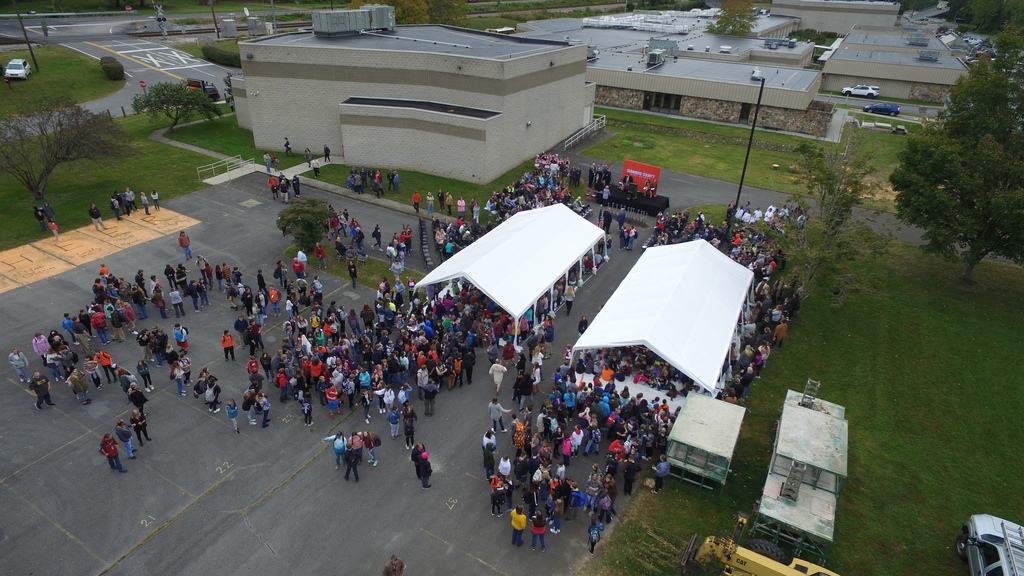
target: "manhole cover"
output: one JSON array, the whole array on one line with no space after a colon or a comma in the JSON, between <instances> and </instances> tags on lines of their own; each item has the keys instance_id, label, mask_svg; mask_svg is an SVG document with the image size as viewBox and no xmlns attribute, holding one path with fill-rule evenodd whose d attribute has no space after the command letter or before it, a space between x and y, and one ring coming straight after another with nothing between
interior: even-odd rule
<instances>
[{"instance_id":1,"label":"manhole cover","mask_svg":"<svg viewBox=\"0 0 1024 576\"><path fill-rule=\"evenodd\" d=\"M250 208L263 204L259 201L254 199L249 199L238 203L242 206Z\"/></svg>"}]
</instances>

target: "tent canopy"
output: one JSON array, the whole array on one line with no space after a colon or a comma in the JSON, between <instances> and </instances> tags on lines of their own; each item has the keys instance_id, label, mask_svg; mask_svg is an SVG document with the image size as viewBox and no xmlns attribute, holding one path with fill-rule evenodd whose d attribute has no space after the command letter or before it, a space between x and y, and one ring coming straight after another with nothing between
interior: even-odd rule
<instances>
[{"instance_id":1,"label":"tent canopy","mask_svg":"<svg viewBox=\"0 0 1024 576\"><path fill-rule=\"evenodd\" d=\"M419 286L465 277L508 313L519 319L560 278L604 237L602 229L589 222L561 203L546 207L519 212L441 264L420 281Z\"/></svg>"},{"instance_id":2,"label":"tent canopy","mask_svg":"<svg viewBox=\"0 0 1024 576\"><path fill-rule=\"evenodd\" d=\"M704 240L648 248L575 344L574 350L643 345L656 353L709 392L715 391L753 276L751 271L732 260Z\"/></svg>"}]
</instances>

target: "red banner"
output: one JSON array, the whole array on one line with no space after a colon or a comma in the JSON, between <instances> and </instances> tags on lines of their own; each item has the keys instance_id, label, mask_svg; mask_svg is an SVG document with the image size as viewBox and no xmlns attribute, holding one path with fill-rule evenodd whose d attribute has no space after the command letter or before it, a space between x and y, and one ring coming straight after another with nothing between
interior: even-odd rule
<instances>
[{"instance_id":1,"label":"red banner","mask_svg":"<svg viewBox=\"0 0 1024 576\"><path fill-rule=\"evenodd\" d=\"M625 159L622 177L624 180L627 174L632 177L632 182L637 185L640 191L644 190L645 184L649 181L652 187L656 190L661 171L660 167L645 164Z\"/></svg>"}]
</instances>

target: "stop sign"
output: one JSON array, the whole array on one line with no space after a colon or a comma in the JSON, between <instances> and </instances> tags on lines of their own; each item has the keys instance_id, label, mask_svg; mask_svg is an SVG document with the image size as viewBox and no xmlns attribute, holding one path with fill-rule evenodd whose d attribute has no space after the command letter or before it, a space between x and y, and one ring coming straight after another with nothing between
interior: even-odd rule
<instances>
[{"instance_id":1,"label":"stop sign","mask_svg":"<svg viewBox=\"0 0 1024 576\"><path fill-rule=\"evenodd\" d=\"M128 12L132 12L133 10L133 9L130 5L126 5L125 7L125 11Z\"/></svg>"},{"instance_id":2,"label":"stop sign","mask_svg":"<svg viewBox=\"0 0 1024 576\"><path fill-rule=\"evenodd\" d=\"M146 82L141 80L139 82L140 89L141 88L145 89L147 86Z\"/></svg>"}]
</instances>

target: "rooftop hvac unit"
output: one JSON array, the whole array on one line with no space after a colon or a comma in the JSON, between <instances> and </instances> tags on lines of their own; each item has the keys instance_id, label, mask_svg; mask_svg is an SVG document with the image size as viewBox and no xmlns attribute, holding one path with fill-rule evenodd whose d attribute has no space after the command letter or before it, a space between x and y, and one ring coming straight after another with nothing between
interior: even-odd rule
<instances>
[{"instance_id":1,"label":"rooftop hvac unit","mask_svg":"<svg viewBox=\"0 0 1024 576\"><path fill-rule=\"evenodd\" d=\"M751 75L750 79L751 81L760 82L765 78L762 72L758 69L754 69Z\"/></svg>"},{"instance_id":2,"label":"rooftop hvac unit","mask_svg":"<svg viewBox=\"0 0 1024 576\"><path fill-rule=\"evenodd\" d=\"M733 48L732 46L726 46L724 45L719 47L719 53L726 54L730 54Z\"/></svg>"},{"instance_id":3,"label":"rooftop hvac unit","mask_svg":"<svg viewBox=\"0 0 1024 576\"><path fill-rule=\"evenodd\" d=\"M687 51L693 51L694 49L694 44L693 46L692 44L687 46Z\"/></svg>"},{"instance_id":4,"label":"rooftop hvac unit","mask_svg":"<svg viewBox=\"0 0 1024 576\"><path fill-rule=\"evenodd\" d=\"M365 30L393 30L395 26L395 16L394 7L383 5L366 5L359 9L332 11L318 11L312 13L313 30L315 34L327 36L341 34L350 34Z\"/></svg>"},{"instance_id":5,"label":"rooftop hvac unit","mask_svg":"<svg viewBox=\"0 0 1024 576\"><path fill-rule=\"evenodd\" d=\"M666 56L676 56L678 52L678 43L674 40L666 39L662 39L651 37L648 43L647 48L649 52L655 50L662 50Z\"/></svg>"},{"instance_id":6,"label":"rooftop hvac unit","mask_svg":"<svg viewBox=\"0 0 1024 576\"><path fill-rule=\"evenodd\" d=\"M664 61L665 55L665 51L661 49L656 49L648 52L647 57L647 65L652 66L662 64Z\"/></svg>"},{"instance_id":7,"label":"rooftop hvac unit","mask_svg":"<svg viewBox=\"0 0 1024 576\"><path fill-rule=\"evenodd\" d=\"M938 51L924 50L920 50L919 53L918 59L923 61L936 62L939 60L940 53Z\"/></svg>"},{"instance_id":8,"label":"rooftop hvac unit","mask_svg":"<svg viewBox=\"0 0 1024 576\"><path fill-rule=\"evenodd\" d=\"M908 44L912 46L928 46L930 41L929 37L922 33L917 32L911 35L908 39Z\"/></svg>"}]
</instances>

